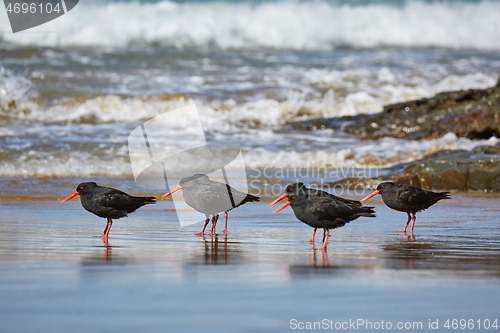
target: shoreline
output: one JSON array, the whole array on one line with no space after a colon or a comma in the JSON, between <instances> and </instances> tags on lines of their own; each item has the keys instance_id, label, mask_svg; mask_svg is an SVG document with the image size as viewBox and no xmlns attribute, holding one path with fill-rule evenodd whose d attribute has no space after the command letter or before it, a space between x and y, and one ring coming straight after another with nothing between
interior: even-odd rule
<instances>
[{"instance_id":1,"label":"shoreline","mask_svg":"<svg viewBox=\"0 0 500 333\"><path fill-rule=\"evenodd\" d=\"M0 202L59 202L73 192L76 186L82 181L94 181L103 186L113 187L135 196L155 196L159 202L166 201L171 202L173 198L161 198L166 190L154 190L139 187L133 179L101 176L89 179L63 178L12 178L0 177L0 182L4 191L0 195ZM381 181L393 180L392 176L383 176L377 179L365 178L347 178L337 181L327 181L311 178L303 181L310 187L323 189L335 195L351 199L358 200L371 192ZM281 195L288 184L300 181L299 179L258 179L248 176L249 184L248 193L259 196L262 202L269 203ZM457 195L475 198L500 198L500 192L475 190L466 191L453 189L437 189L441 191L449 191L452 195ZM428 190L436 190L435 188L418 186ZM80 201L76 197L73 201Z\"/></svg>"},{"instance_id":2,"label":"shoreline","mask_svg":"<svg viewBox=\"0 0 500 333\"><path fill-rule=\"evenodd\" d=\"M0 195L0 202L8 203L15 202L54 202L59 203L65 196L42 196L44 197L36 196L28 196L6 195ZM500 192L469 191L449 191L452 196L457 195L465 197L478 198L500 198ZM161 198L163 193L156 194L149 192L130 192L129 195L140 196L149 195L157 197L158 203L165 201L172 202L172 198ZM278 196L264 195L260 195L260 202L267 203L271 202ZM346 198L356 200L356 196L350 195L342 195ZM367 188L364 193L369 194L372 190ZM80 202L79 198L75 198L71 201ZM341 194L336 193L332 193L338 196ZM250 194L255 194L255 192L250 192ZM357 199L362 199L362 195ZM369 205L370 203L364 205Z\"/></svg>"},{"instance_id":3,"label":"shoreline","mask_svg":"<svg viewBox=\"0 0 500 333\"><path fill-rule=\"evenodd\" d=\"M418 215L413 238L399 232L406 220L406 214L388 209L378 197L366 203L374 207L378 217L358 219L332 231L328 251L313 250L308 242L312 229L296 219L290 207L275 215L267 202L247 204L229 212L229 236L221 236L222 226L219 221L216 237L196 237L202 222L181 228L171 199L144 207L128 217L114 221L107 247L99 237L107 221L84 210L78 201L55 202L0 202L0 269L1 320L6 330L55 333L100 331L121 332L137 328L144 332L199 332L224 323L224 331L250 331L283 332L289 330L291 317L305 322L324 319L367 318L371 320L428 322L430 318L444 324L447 318L459 317L495 320L498 316L498 298L500 294L500 231L498 227L498 194L455 194ZM322 239L320 231L316 237L316 248Z\"/></svg>"}]
</instances>

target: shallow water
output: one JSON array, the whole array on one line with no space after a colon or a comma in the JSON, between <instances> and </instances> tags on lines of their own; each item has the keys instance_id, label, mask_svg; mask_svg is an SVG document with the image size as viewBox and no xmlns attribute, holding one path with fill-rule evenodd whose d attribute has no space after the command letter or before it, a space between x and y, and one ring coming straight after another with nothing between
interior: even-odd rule
<instances>
[{"instance_id":1,"label":"shallow water","mask_svg":"<svg viewBox=\"0 0 500 333\"><path fill-rule=\"evenodd\" d=\"M500 288L500 233L498 229L496 197L453 194L453 200L440 203L427 211L419 213L413 238L399 232L406 220L405 214L390 210L376 199L371 202L379 217L359 219L333 231L327 253L312 249L308 241L312 229L295 220L291 208L274 215L266 203L248 204L230 212L229 235L203 238L194 236L202 224L180 227L171 201L161 201L114 223L107 247L98 237L106 221L84 211L79 202L2 202L0 222L0 322L4 332L87 332L92 331L123 332L207 331L240 332L287 332L299 322L330 320L334 323L360 319L376 322L422 322L423 332L428 330L429 321L439 320L440 329L447 319L498 320ZM357 329L371 331L370 327L362 325ZM323 236L318 231L316 247Z\"/></svg>"},{"instance_id":2,"label":"shallow water","mask_svg":"<svg viewBox=\"0 0 500 333\"><path fill-rule=\"evenodd\" d=\"M450 134L430 140L406 140L390 138L364 140L322 127L310 132L296 129L289 125L300 120L377 113L387 104L429 97L444 91L487 88L497 83L500 63L497 25L500 3L493 1L320 0L316 1L149 1L81 1L72 12L26 33L10 34L6 15L0 22L0 285L0 332L283 332L325 319L338 323L361 320L372 320L372 327L359 325L359 331L380 329L380 322L422 323L422 332L438 319L441 331L447 319L469 319L494 322L500 312L500 240L498 226L498 195L460 194L419 214L414 238L398 232L406 221L406 215L387 209L377 197L370 201L379 217L360 219L332 232L328 253L312 249L308 241L312 229L297 221L290 208L272 216L268 203L283 191L283 185L300 180L319 187L343 178L374 178L430 153L445 149L472 149L478 145L495 145L499 138L473 141ZM180 228L172 200L160 201L114 223L107 247L99 238L106 221L85 211L76 198L62 205L59 201L74 191L78 183L90 180L134 194L162 194L160 190L143 190L134 181L128 138L134 129L153 118L194 103L199 113L163 124L161 135L148 135L151 151L161 148L164 156L180 147L189 147L201 133L209 142L229 142L241 147L250 193L264 197L261 204L247 204L230 212L229 237L196 238L201 224ZM237 176L231 184L238 188L247 186L247 179ZM340 190L339 195L360 198L367 194Z\"/></svg>"}]
</instances>

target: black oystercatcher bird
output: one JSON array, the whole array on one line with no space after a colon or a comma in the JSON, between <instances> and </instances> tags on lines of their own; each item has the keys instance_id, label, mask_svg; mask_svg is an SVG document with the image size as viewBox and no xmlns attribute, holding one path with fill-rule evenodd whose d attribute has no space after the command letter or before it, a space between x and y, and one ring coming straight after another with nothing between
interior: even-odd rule
<instances>
[{"instance_id":1,"label":"black oystercatcher bird","mask_svg":"<svg viewBox=\"0 0 500 333\"><path fill-rule=\"evenodd\" d=\"M100 217L107 218L107 225L102 234L101 237L106 244L112 224L112 219L118 219L126 216L144 205L157 203L155 197L139 197L128 195L128 194L114 188L98 186L95 182L84 182L77 186L76 191L61 201L63 203L73 198L78 195L80 195L83 208L90 212L91 212Z\"/></svg>"},{"instance_id":2,"label":"black oystercatcher bird","mask_svg":"<svg viewBox=\"0 0 500 333\"><path fill-rule=\"evenodd\" d=\"M378 194L381 194L382 199L387 206L395 210L407 213L408 219L404 228L402 231L406 232L408 226L411 220L412 222L412 226L410 232L412 235L416 219L416 212L424 210L435 204L437 202L442 199L451 199L448 192L435 192L424 190L420 188L409 185L401 184L396 184L393 182L384 182L379 184L374 192L359 201L363 202Z\"/></svg>"},{"instance_id":3,"label":"black oystercatcher bird","mask_svg":"<svg viewBox=\"0 0 500 333\"><path fill-rule=\"evenodd\" d=\"M261 199L256 196L238 191L227 184L210 180L208 176L204 174L195 174L195 175L181 179L178 186L162 196L165 197L182 190L183 192L184 201L191 207L197 211L205 214L206 218L204 226L200 232L195 235L203 236L207 225L208 225L210 216L212 216L212 226L209 235L215 234L216 223L219 217L219 213L224 212L225 226L222 233L227 236L227 231L228 211L232 209L240 206L248 202L257 202Z\"/></svg>"},{"instance_id":4,"label":"black oystercatcher bird","mask_svg":"<svg viewBox=\"0 0 500 333\"><path fill-rule=\"evenodd\" d=\"M347 199L339 197L327 192L323 191L323 190L307 188L304 183L300 182L295 183L287 185L283 194L272 202L269 206L273 205L287 197L288 193L291 193L295 191L305 192L304 193L310 196L318 196L329 197L336 200L343 202L347 204L352 204L358 206L362 206L361 202L354 200ZM309 242L314 244L315 236L317 229L318 228L314 228L311 238Z\"/></svg>"},{"instance_id":5,"label":"black oystercatcher bird","mask_svg":"<svg viewBox=\"0 0 500 333\"><path fill-rule=\"evenodd\" d=\"M328 244L328 238L330 234L329 230L344 226L345 224L362 216L367 217L375 217L373 207L360 206L356 204L350 203L327 196L314 196L308 195L303 191L295 191L287 194L288 201L273 212L276 213L289 206L291 206L296 217L301 221L314 228L324 228L324 233L323 240L319 248L326 251Z\"/></svg>"}]
</instances>

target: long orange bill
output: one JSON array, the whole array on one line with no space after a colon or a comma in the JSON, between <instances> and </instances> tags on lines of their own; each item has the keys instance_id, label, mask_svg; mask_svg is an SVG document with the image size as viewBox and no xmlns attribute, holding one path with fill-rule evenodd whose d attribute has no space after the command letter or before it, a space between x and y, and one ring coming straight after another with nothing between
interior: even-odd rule
<instances>
[{"instance_id":1,"label":"long orange bill","mask_svg":"<svg viewBox=\"0 0 500 333\"><path fill-rule=\"evenodd\" d=\"M76 191L74 192L70 195L61 201L61 203L63 203L70 200L71 199L80 194Z\"/></svg>"},{"instance_id":2,"label":"long orange bill","mask_svg":"<svg viewBox=\"0 0 500 333\"><path fill-rule=\"evenodd\" d=\"M182 187L179 185L172 190L163 195L162 197L166 197L172 195L170 194L176 193L182 190Z\"/></svg>"},{"instance_id":3,"label":"long orange bill","mask_svg":"<svg viewBox=\"0 0 500 333\"><path fill-rule=\"evenodd\" d=\"M380 193L378 190L376 190L370 194L359 201L362 202L363 202L367 200Z\"/></svg>"},{"instance_id":4,"label":"long orange bill","mask_svg":"<svg viewBox=\"0 0 500 333\"><path fill-rule=\"evenodd\" d=\"M287 194L285 193L284 192L281 196L276 199L271 203L268 205L271 206L282 200L287 197Z\"/></svg>"},{"instance_id":5,"label":"long orange bill","mask_svg":"<svg viewBox=\"0 0 500 333\"><path fill-rule=\"evenodd\" d=\"M289 206L290 206L291 202L290 204L290 201L288 201L282 205L275 210L274 209L273 214L275 214L280 211L284 209Z\"/></svg>"}]
</instances>

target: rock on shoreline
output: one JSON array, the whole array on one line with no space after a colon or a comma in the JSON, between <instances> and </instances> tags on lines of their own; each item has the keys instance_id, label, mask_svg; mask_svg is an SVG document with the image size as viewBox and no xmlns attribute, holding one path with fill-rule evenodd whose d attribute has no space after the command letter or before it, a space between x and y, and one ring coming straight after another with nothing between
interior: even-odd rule
<instances>
[{"instance_id":1,"label":"rock on shoreline","mask_svg":"<svg viewBox=\"0 0 500 333\"><path fill-rule=\"evenodd\" d=\"M466 91L443 92L433 97L385 106L382 113L370 115L362 115L346 117L317 119L299 122L291 124L294 129L311 130L318 128L330 128L352 134L361 139L376 139L384 137L392 137L413 140L438 138L450 132L454 133L459 137L465 137L471 139L487 139L493 136L500 137L500 78L495 86L482 90L471 89Z\"/></svg>"},{"instance_id":2,"label":"rock on shoreline","mask_svg":"<svg viewBox=\"0 0 500 333\"><path fill-rule=\"evenodd\" d=\"M355 186L374 187L380 182L389 180L399 183L407 184L431 190L481 191L488 192L500 192L500 144L493 146L483 146L477 147L471 151L465 150L450 150L440 151L426 156L421 159L411 162L401 171L378 178L366 179L344 179L332 185L334 186L344 186L351 187Z\"/></svg>"},{"instance_id":3,"label":"rock on shoreline","mask_svg":"<svg viewBox=\"0 0 500 333\"><path fill-rule=\"evenodd\" d=\"M439 190L480 191L496 192L500 191L500 143L495 146L485 146L477 147L471 151L463 150L449 150L437 152L429 155L419 160L412 162L401 172L391 177L395 182L408 184L424 188Z\"/></svg>"},{"instance_id":4,"label":"rock on shoreline","mask_svg":"<svg viewBox=\"0 0 500 333\"><path fill-rule=\"evenodd\" d=\"M411 140L433 139L441 137L450 132L454 133L459 137L465 137L471 139L488 139L493 136L500 137L500 78L495 87L479 90L472 89L465 91L443 92L433 97L385 106L383 112L371 115L361 115L349 117L317 119L290 124L294 129L313 130L319 128L330 128L352 134L361 139L376 139L384 137L392 137ZM344 179L332 185L349 187L356 186L372 187L383 181L389 180L435 190L480 191L500 192L500 143L495 146L480 146L471 151L463 150L447 150L437 152L403 166L398 166L393 174L374 179Z\"/></svg>"}]
</instances>

